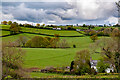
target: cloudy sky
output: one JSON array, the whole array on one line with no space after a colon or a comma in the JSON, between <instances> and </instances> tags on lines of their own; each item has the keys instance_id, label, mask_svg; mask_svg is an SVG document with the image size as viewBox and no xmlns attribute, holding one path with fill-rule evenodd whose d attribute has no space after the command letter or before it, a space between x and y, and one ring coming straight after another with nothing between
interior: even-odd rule
<instances>
[{"instance_id":1,"label":"cloudy sky","mask_svg":"<svg viewBox=\"0 0 120 80\"><path fill-rule=\"evenodd\" d=\"M118 23L118 14L117 9L115 2L117 1L113 1L89 0L90 1L86 0L82 1L78 0L64 0L59 1L55 0L50 2L51 1L41 1L37 0L33 2L29 0L30 1L24 0L20 0L22 1L17 2L13 0L4 0L2 3L2 11L0 13L2 16L2 21L5 20L9 21L9 20L18 22L19 23L37 23L44 24L42 23L49 24L84 24L114 24ZM1 6L0 8L1 10Z\"/></svg>"}]
</instances>

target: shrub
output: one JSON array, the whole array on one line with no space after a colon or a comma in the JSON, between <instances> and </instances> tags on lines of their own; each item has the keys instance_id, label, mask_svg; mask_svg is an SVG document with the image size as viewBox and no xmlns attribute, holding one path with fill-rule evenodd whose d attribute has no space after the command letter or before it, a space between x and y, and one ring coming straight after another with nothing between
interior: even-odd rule
<instances>
[{"instance_id":1,"label":"shrub","mask_svg":"<svg viewBox=\"0 0 120 80\"><path fill-rule=\"evenodd\" d=\"M102 31L101 31L96 34L99 36L104 36L104 32Z\"/></svg>"},{"instance_id":2,"label":"shrub","mask_svg":"<svg viewBox=\"0 0 120 80\"><path fill-rule=\"evenodd\" d=\"M10 43L12 42L6 43L8 42L4 43L6 42L2 43L2 49L1 47L2 51L1 49L2 53L2 67L3 65L2 70L2 80L6 79L8 76L9 76L14 79L23 78L23 77L27 77L26 71L24 71L23 63L24 59L22 58L25 56L23 56L25 52L21 49L16 47L7 47L10 46L14 46L14 45Z\"/></svg>"},{"instance_id":3,"label":"shrub","mask_svg":"<svg viewBox=\"0 0 120 80\"><path fill-rule=\"evenodd\" d=\"M10 34L14 34L19 33L19 32L21 29L18 25L17 23L12 23L9 29L10 29Z\"/></svg>"},{"instance_id":4,"label":"shrub","mask_svg":"<svg viewBox=\"0 0 120 80\"><path fill-rule=\"evenodd\" d=\"M94 42L96 42L94 41L98 39L97 36L97 35L94 35L90 37L93 41Z\"/></svg>"},{"instance_id":5,"label":"shrub","mask_svg":"<svg viewBox=\"0 0 120 80\"><path fill-rule=\"evenodd\" d=\"M76 48L76 45L73 45L73 48Z\"/></svg>"},{"instance_id":6,"label":"shrub","mask_svg":"<svg viewBox=\"0 0 120 80\"><path fill-rule=\"evenodd\" d=\"M88 74L92 75L96 75L97 73L95 69L93 68L91 68L88 73Z\"/></svg>"},{"instance_id":7,"label":"shrub","mask_svg":"<svg viewBox=\"0 0 120 80\"><path fill-rule=\"evenodd\" d=\"M28 41L27 37L23 36L19 36L19 37L16 41L19 45L19 47L25 47L25 43Z\"/></svg>"},{"instance_id":8,"label":"shrub","mask_svg":"<svg viewBox=\"0 0 120 80\"><path fill-rule=\"evenodd\" d=\"M89 32L89 35L95 35L96 33L96 31L92 30Z\"/></svg>"},{"instance_id":9,"label":"shrub","mask_svg":"<svg viewBox=\"0 0 120 80\"><path fill-rule=\"evenodd\" d=\"M7 21L4 21L0 23L3 23L1 24L7 25Z\"/></svg>"},{"instance_id":10,"label":"shrub","mask_svg":"<svg viewBox=\"0 0 120 80\"><path fill-rule=\"evenodd\" d=\"M111 35L112 31L112 29L110 28L105 28L103 32L104 32L104 35L109 36Z\"/></svg>"},{"instance_id":11,"label":"shrub","mask_svg":"<svg viewBox=\"0 0 120 80\"><path fill-rule=\"evenodd\" d=\"M105 73L105 71L108 67L109 69L110 64L105 62L102 58L97 64L97 69L99 73Z\"/></svg>"},{"instance_id":12,"label":"shrub","mask_svg":"<svg viewBox=\"0 0 120 80\"><path fill-rule=\"evenodd\" d=\"M38 36L35 36L35 38L34 36L30 42L31 42L31 47L36 48L45 48L47 46L48 42L48 40L46 38Z\"/></svg>"},{"instance_id":13,"label":"shrub","mask_svg":"<svg viewBox=\"0 0 120 80\"><path fill-rule=\"evenodd\" d=\"M39 27L40 25L41 24L37 23L36 26Z\"/></svg>"},{"instance_id":14,"label":"shrub","mask_svg":"<svg viewBox=\"0 0 120 80\"><path fill-rule=\"evenodd\" d=\"M10 25L12 24L12 21L8 21L7 24Z\"/></svg>"},{"instance_id":15,"label":"shrub","mask_svg":"<svg viewBox=\"0 0 120 80\"><path fill-rule=\"evenodd\" d=\"M52 38L50 41L50 47L55 48L57 47L57 42L58 44L59 38L57 36L56 38Z\"/></svg>"},{"instance_id":16,"label":"shrub","mask_svg":"<svg viewBox=\"0 0 120 80\"><path fill-rule=\"evenodd\" d=\"M62 48L69 48L70 47L67 41L65 40L67 39L63 39L59 41L57 45L57 47Z\"/></svg>"},{"instance_id":17,"label":"shrub","mask_svg":"<svg viewBox=\"0 0 120 80\"><path fill-rule=\"evenodd\" d=\"M88 50L82 50L78 52L77 51L75 58L75 66L74 64L75 73L78 75L84 75L85 73L89 73L87 72L89 71L91 66L90 65L90 55Z\"/></svg>"},{"instance_id":18,"label":"shrub","mask_svg":"<svg viewBox=\"0 0 120 80\"><path fill-rule=\"evenodd\" d=\"M46 37L36 36L34 37L30 40L26 42L25 47L39 48L43 48L50 47L56 48L57 47L57 43L59 40L59 38L54 38Z\"/></svg>"},{"instance_id":19,"label":"shrub","mask_svg":"<svg viewBox=\"0 0 120 80\"><path fill-rule=\"evenodd\" d=\"M58 34L54 34L55 37L59 37L61 35Z\"/></svg>"}]
</instances>

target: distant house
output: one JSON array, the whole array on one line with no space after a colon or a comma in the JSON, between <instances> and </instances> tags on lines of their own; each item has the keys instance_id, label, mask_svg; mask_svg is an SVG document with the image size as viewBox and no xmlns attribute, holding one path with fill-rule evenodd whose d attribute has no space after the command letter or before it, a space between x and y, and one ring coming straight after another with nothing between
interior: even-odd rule
<instances>
[{"instance_id":1,"label":"distant house","mask_svg":"<svg viewBox=\"0 0 120 80\"><path fill-rule=\"evenodd\" d=\"M61 30L61 28L57 28L56 30Z\"/></svg>"},{"instance_id":2,"label":"distant house","mask_svg":"<svg viewBox=\"0 0 120 80\"><path fill-rule=\"evenodd\" d=\"M94 68L97 72L97 66L98 60L92 60L91 58L90 62L91 64L91 68ZM111 69L113 73L114 69L113 68L110 64L110 68L107 68L105 71L108 73L110 73Z\"/></svg>"},{"instance_id":3,"label":"distant house","mask_svg":"<svg viewBox=\"0 0 120 80\"><path fill-rule=\"evenodd\" d=\"M61 28L53 28L53 30L61 30Z\"/></svg>"},{"instance_id":4,"label":"distant house","mask_svg":"<svg viewBox=\"0 0 120 80\"><path fill-rule=\"evenodd\" d=\"M97 72L97 66L96 68L98 60L90 60L91 66L91 68L94 68Z\"/></svg>"},{"instance_id":5,"label":"distant house","mask_svg":"<svg viewBox=\"0 0 120 80\"><path fill-rule=\"evenodd\" d=\"M83 31L80 29L76 29L76 31Z\"/></svg>"},{"instance_id":6,"label":"distant house","mask_svg":"<svg viewBox=\"0 0 120 80\"><path fill-rule=\"evenodd\" d=\"M53 28L53 30L56 30L56 28Z\"/></svg>"}]
</instances>

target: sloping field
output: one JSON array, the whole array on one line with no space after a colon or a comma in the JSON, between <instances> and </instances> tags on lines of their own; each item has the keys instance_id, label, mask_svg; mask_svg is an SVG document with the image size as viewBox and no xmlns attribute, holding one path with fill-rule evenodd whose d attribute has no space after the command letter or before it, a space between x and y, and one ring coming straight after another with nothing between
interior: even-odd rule
<instances>
[{"instance_id":1,"label":"sloping field","mask_svg":"<svg viewBox=\"0 0 120 80\"><path fill-rule=\"evenodd\" d=\"M8 31L4 31L0 30L0 36L9 35L11 33Z\"/></svg>"}]
</instances>

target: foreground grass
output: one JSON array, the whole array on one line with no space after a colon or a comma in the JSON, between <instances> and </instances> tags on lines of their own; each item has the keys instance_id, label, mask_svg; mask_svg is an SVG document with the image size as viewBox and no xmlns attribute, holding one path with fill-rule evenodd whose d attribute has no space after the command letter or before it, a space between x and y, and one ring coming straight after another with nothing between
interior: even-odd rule
<instances>
[{"instance_id":1,"label":"foreground grass","mask_svg":"<svg viewBox=\"0 0 120 80\"><path fill-rule=\"evenodd\" d=\"M96 75L87 75L89 74L79 76L75 75L65 75L61 74L49 73L44 73L36 72L32 72L31 75L32 78L118 78L118 74L111 74L99 73Z\"/></svg>"},{"instance_id":2,"label":"foreground grass","mask_svg":"<svg viewBox=\"0 0 120 80\"><path fill-rule=\"evenodd\" d=\"M73 61L77 51L79 51L84 48L76 48L62 49L57 49L43 48L23 48L23 51L24 49L27 53L26 52L24 63L25 61L25 67L36 67L43 68L51 66L55 67L70 66L71 61ZM98 60L100 58L100 54L92 54L92 58L96 60Z\"/></svg>"}]
</instances>

